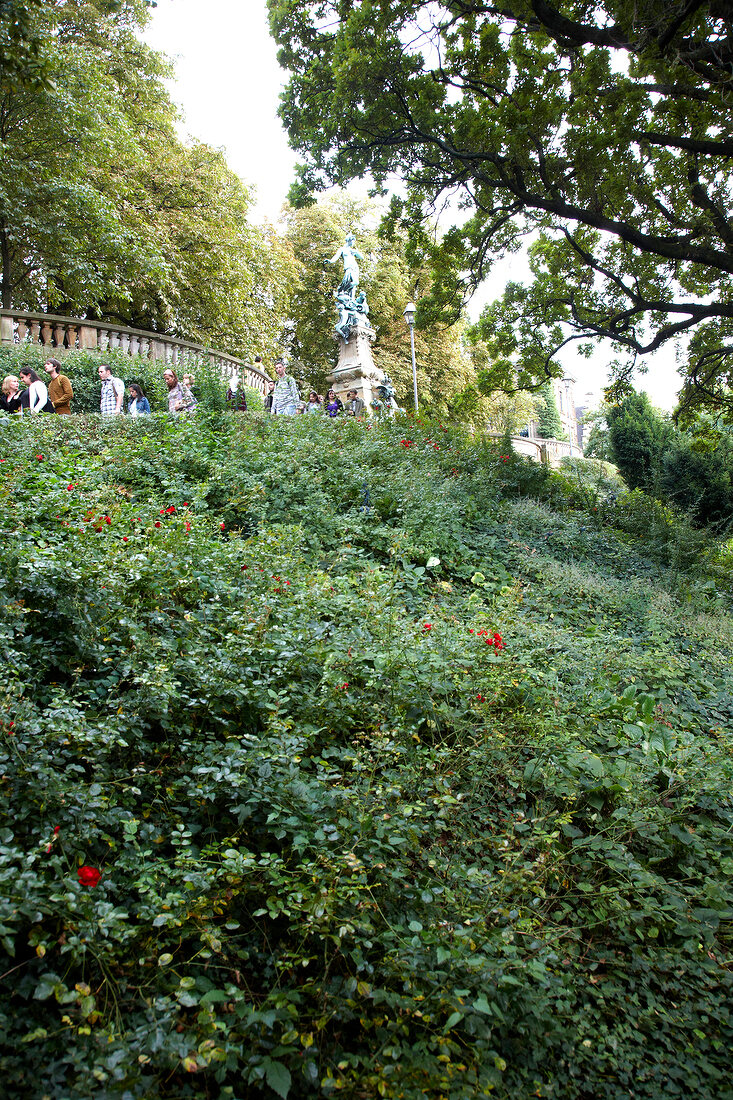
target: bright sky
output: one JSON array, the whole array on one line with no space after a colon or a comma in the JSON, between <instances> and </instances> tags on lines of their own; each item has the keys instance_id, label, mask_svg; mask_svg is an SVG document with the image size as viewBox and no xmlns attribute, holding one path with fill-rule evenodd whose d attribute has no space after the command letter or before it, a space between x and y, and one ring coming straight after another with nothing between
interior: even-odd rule
<instances>
[{"instance_id":1,"label":"bright sky","mask_svg":"<svg viewBox=\"0 0 733 1100\"><path fill-rule=\"evenodd\" d=\"M275 43L269 35L265 0L158 0L144 37L150 45L166 54L175 62L176 78L170 90L183 115L182 132L224 150L230 167L256 192L253 219L276 221L292 180L295 158L277 116L278 98L286 76L277 64ZM649 373L636 384L648 392L653 403L664 409L673 409L679 384L672 353L667 351L648 361ZM576 379L576 399L582 404L586 391L598 398L606 381L604 365L607 359L604 349L590 361L570 357L564 361L566 372ZM524 278L520 257L514 257L496 270L489 293L479 295L468 311L475 318L486 300L500 295L503 280Z\"/></svg>"}]
</instances>

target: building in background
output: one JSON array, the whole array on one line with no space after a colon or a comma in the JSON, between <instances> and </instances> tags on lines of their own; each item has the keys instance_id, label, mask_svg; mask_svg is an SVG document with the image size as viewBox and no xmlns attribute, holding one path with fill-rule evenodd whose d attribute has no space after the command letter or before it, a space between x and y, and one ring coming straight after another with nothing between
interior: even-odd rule
<instances>
[{"instance_id":1,"label":"building in background","mask_svg":"<svg viewBox=\"0 0 733 1100\"><path fill-rule=\"evenodd\" d=\"M552 391L560 418L562 432L568 444L567 454L575 454L582 453L583 437L582 418L579 420L574 390L575 380L569 377L552 380ZM529 423L526 433L532 440L541 438L539 430L539 421L535 419Z\"/></svg>"}]
</instances>

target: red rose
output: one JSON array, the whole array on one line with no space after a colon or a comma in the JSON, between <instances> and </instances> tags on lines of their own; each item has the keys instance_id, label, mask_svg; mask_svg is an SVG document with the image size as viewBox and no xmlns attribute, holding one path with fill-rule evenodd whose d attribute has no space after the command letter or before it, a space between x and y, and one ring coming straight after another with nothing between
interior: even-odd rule
<instances>
[{"instance_id":1,"label":"red rose","mask_svg":"<svg viewBox=\"0 0 733 1100\"><path fill-rule=\"evenodd\" d=\"M160 528L161 524L160 521L155 521L154 525L156 528Z\"/></svg>"},{"instance_id":2,"label":"red rose","mask_svg":"<svg viewBox=\"0 0 733 1100\"><path fill-rule=\"evenodd\" d=\"M101 872L96 868L91 866L83 865L78 868L77 873L79 883L83 886L94 887L98 884L101 877Z\"/></svg>"}]
</instances>

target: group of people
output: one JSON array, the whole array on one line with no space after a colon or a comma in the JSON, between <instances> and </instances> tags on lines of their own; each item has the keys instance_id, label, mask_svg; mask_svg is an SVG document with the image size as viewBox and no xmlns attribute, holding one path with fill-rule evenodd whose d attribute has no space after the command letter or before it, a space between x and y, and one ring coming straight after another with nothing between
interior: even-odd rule
<instances>
[{"instance_id":1,"label":"group of people","mask_svg":"<svg viewBox=\"0 0 733 1100\"><path fill-rule=\"evenodd\" d=\"M179 379L174 369L167 368L162 375L167 388L168 412L175 415L185 412L193 412L198 402L193 393L194 377L188 373ZM112 416L121 415L123 411L125 384L121 379L113 375L111 367L105 364L99 364L98 373L102 385L100 397L100 411L103 416ZM150 404L139 383L131 382L127 385L128 393L127 413L134 417L151 414Z\"/></svg>"},{"instance_id":2,"label":"group of people","mask_svg":"<svg viewBox=\"0 0 733 1100\"><path fill-rule=\"evenodd\" d=\"M8 375L3 379L0 397L0 411L10 414L24 414L53 413L69 415L74 397L73 387L68 377L62 373L60 360L52 357L44 363L44 371L48 379L46 383L31 367L22 367L18 376ZM193 375L183 375L180 380L173 368L167 368L163 375L167 390L168 411L174 415L195 410L197 402L193 392ZM99 364L98 375L101 383L100 414L106 417L123 415L125 399L125 382L114 375L109 365ZM127 386L127 413L132 416L149 415L152 410L140 384L131 381Z\"/></svg>"},{"instance_id":3,"label":"group of people","mask_svg":"<svg viewBox=\"0 0 733 1100\"><path fill-rule=\"evenodd\" d=\"M22 367L18 377L9 374L3 379L0 399L0 411L11 414L44 413L70 414L74 393L71 381L62 371L60 360L51 357L44 363L45 381L31 367ZM345 404L332 388L323 397L311 389L307 401L302 401L297 383L287 372L283 361L278 361L275 366L277 378L268 382L264 410L274 416L292 416L300 413L321 414L333 418L343 415L358 417L364 415L366 407L355 388L347 392ZM126 382L114 375L110 365L99 364L98 375L101 383L100 412L105 418L123 415L126 406L127 414L133 417L151 414L151 408L140 384L136 382ZM194 378L188 373L179 379L173 368L166 368L162 375L167 388L168 412L174 415L193 411L198 403L193 392ZM248 410L245 392L235 377L230 381L226 396L231 409L238 412Z\"/></svg>"},{"instance_id":4,"label":"group of people","mask_svg":"<svg viewBox=\"0 0 733 1100\"><path fill-rule=\"evenodd\" d=\"M74 395L72 386L67 376L61 373L61 364L57 359L51 358L43 365L48 378L48 384L31 368L27 367L20 368L19 377L10 374L4 378L0 398L0 411L21 414L27 410L30 414L53 413L70 414L70 405ZM21 389L21 380L26 388Z\"/></svg>"},{"instance_id":5,"label":"group of people","mask_svg":"<svg viewBox=\"0 0 733 1100\"><path fill-rule=\"evenodd\" d=\"M363 415L366 407L365 403L354 389L348 391L346 397L346 406L331 388L324 398L312 389L309 393L307 401L302 402L295 378L287 374L284 362L278 361L275 366L277 379L268 381L268 391L265 397L265 410L274 416L283 415L292 416L300 413L323 414L333 418L343 414L358 417Z\"/></svg>"}]
</instances>

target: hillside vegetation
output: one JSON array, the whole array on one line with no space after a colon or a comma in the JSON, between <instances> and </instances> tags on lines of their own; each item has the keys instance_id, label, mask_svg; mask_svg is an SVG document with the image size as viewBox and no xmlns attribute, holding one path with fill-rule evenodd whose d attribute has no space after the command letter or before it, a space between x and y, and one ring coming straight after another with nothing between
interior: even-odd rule
<instances>
[{"instance_id":1,"label":"hillside vegetation","mask_svg":"<svg viewBox=\"0 0 733 1100\"><path fill-rule=\"evenodd\" d=\"M729 557L649 498L576 471L556 475L441 423L275 421L203 414L193 421L54 418L0 424L3 681L0 780L4 811L0 834L0 1075L7 1100L311 1097L596 1100L731 1097L733 852L733 627Z\"/></svg>"}]
</instances>

